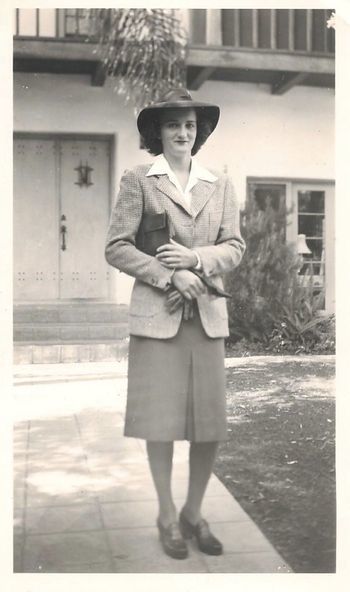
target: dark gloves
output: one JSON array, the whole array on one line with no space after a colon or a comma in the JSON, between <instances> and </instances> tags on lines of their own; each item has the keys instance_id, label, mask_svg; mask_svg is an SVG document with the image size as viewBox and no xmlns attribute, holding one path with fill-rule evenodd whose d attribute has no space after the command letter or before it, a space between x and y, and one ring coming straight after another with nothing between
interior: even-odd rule
<instances>
[{"instance_id":1,"label":"dark gloves","mask_svg":"<svg viewBox=\"0 0 350 592\"><path fill-rule=\"evenodd\" d=\"M183 307L183 317L186 321L193 317L193 305L192 301L185 299L179 291L174 287L170 287L167 294L166 308L170 314L174 313L178 308ZM218 297L223 297L230 298L232 294L230 294L214 284L210 279L204 276L199 272L192 270L190 270L194 273L203 281L207 288L208 292Z\"/></svg>"},{"instance_id":2,"label":"dark gloves","mask_svg":"<svg viewBox=\"0 0 350 592\"><path fill-rule=\"evenodd\" d=\"M190 320L193 316L193 305L192 301L186 300L179 291L175 288L170 288L169 292L168 290L166 305L167 309L170 314L174 313L178 308L183 307L183 316L184 320Z\"/></svg>"},{"instance_id":3,"label":"dark gloves","mask_svg":"<svg viewBox=\"0 0 350 592\"><path fill-rule=\"evenodd\" d=\"M192 269L191 271L200 278L207 288L209 293L219 297L223 297L230 298L233 296L231 294L227 292L223 289L215 284L211 279L206 276L200 271L199 271Z\"/></svg>"}]
</instances>

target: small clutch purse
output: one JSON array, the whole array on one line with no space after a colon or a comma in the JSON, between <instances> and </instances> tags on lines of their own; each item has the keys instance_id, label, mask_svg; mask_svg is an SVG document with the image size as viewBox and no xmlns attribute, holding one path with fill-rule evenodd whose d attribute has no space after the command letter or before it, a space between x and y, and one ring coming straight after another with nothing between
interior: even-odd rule
<instances>
[{"instance_id":1,"label":"small clutch purse","mask_svg":"<svg viewBox=\"0 0 350 592\"><path fill-rule=\"evenodd\" d=\"M155 256L158 247L168 243L170 239L169 223L167 214L165 211L157 214L151 214L145 213L142 218L142 220L136 241L136 247L148 255Z\"/></svg>"},{"instance_id":2,"label":"small clutch purse","mask_svg":"<svg viewBox=\"0 0 350 592\"><path fill-rule=\"evenodd\" d=\"M136 239L136 247L143 252L154 257L157 253L157 248L165 244L169 243L170 239L169 221L166 211L156 214L151 214L147 213L143 214L142 220L140 226ZM230 298L232 295L219 286L217 286L213 280L205 276L202 272L191 269L192 273L196 274L201 279L208 289L208 292L218 297L223 297Z\"/></svg>"}]
</instances>

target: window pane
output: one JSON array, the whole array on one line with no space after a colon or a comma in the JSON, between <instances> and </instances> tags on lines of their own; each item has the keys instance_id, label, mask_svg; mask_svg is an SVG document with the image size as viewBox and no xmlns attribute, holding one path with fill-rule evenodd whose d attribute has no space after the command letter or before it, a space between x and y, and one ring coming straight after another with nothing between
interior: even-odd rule
<instances>
[{"instance_id":1,"label":"window pane","mask_svg":"<svg viewBox=\"0 0 350 592\"><path fill-rule=\"evenodd\" d=\"M271 10L266 9L262 9L258 11L258 31L259 47L264 48L271 48L271 41L270 37L271 33Z\"/></svg>"},{"instance_id":2,"label":"window pane","mask_svg":"<svg viewBox=\"0 0 350 592\"><path fill-rule=\"evenodd\" d=\"M244 47L252 47L252 10L244 9L240 9L239 13L240 19L240 45Z\"/></svg>"},{"instance_id":3,"label":"window pane","mask_svg":"<svg viewBox=\"0 0 350 592\"><path fill-rule=\"evenodd\" d=\"M191 42L194 44L206 44L206 10L202 9L191 9L192 29L192 37Z\"/></svg>"},{"instance_id":4,"label":"window pane","mask_svg":"<svg viewBox=\"0 0 350 592\"><path fill-rule=\"evenodd\" d=\"M285 205L285 198L286 190L285 185L261 184L252 184L252 191L256 204L260 210L266 210L267 205L271 205L273 209L277 211Z\"/></svg>"},{"instance_id":5,"label":"window pane","mask_svg":"<svg viewBox=\"0 0 350 592\"><path fill-rule=\"evenodd\" d=\"M89 20L89 13L88 9L66 9L65 13L66 23L66 35L87 35L89 32L90 23Z\"/></svg>"},{"instance_id":6,"label":"window pane","mask_svg":"<svg viewBox=\"0 0 350 592\"><path fill-rule=\"evenodd\" d=\"M326 40L326 36L327 26L326 22L327 18L325 10L316 9L312 11L312 22L313 20L312 29L312 47L313 51L318 51L322 52L326 51L326 46L325 48Z\"/></svg>"},{"instance_id":7,"label":"window pane","mask_svg":"<svg viewBox=\"0 0 350 592\"><path fill-rule=\"evenodd\" d=\"M36 36L36 9L19 9L19 35L24 36Z\"/></svg>"},{"instance_id":8,"label":"window pane","mask_svg":"<svg viewBox=\"0 0 350 592\"><path fill-rule=\"evenodd\" d=\"M298 218L298 228L299 234L304 234L308 237L318 237L323 238L323 215L306 215L301 214Z\"/></svg>"},{"instance_id":9,"label":"window pane","mask_svg":"<svg viewBox=\"0 0 350 592\"><path fill-rule=\"evenodd\" d=\"M296 9L294 12L295 25L294 26L294 30L295 50L306 50L306 10L300 9Z\"/></svg>"},{"instance_id":10,"label":"window pane","mask_svg":"<svg viewBox=\"0 0 350 592\"><path fill-rule=\"evenodd\" d=\"M67 35L73 35L77 33L77 25L76 10L71 10L67 9L65 12L65 31Z\"/></svg>"},{"instance_id":11,"label":"window pane","mask_svg":"<svg viewBox=\"0 0 350 592\"><path fill-rule=\"evenodd\" d=\"M286 9L276 9L277 23L276 27L277 31L277 49L287 49L289 40L289 11Z\"/></svg>"},{"instance_id":12,"label":"window pane","mask_svg":"<svg viewBox=\"0 0 350 592\"><path fill-rule=\"evenodd\" d=\"M39 9L39 35L41 36L54 37L56 34L56 9Z\"/></svg>"},{"instance_id":13,"label":"window pane","mask_svg":"<svg viewBox=\"0 0 350 592\"><path fill-rule=\"evenodd\" d=\"M331 27L326 29L327 33L327 51L330 52L334 53L335 51L335 32L334 28ZM329 9L330 10L326 10L327 15L326 17L327 21L329 19L333 11L334 10Z\"/></svg>"},{"instance_id":14,"label":"window pane","mask_svg":"<svg viewBox=\"0 0 350 592\"><path fill-rule=\"evenodd\" d=\"M298 211L308 213L324 213L325 205L325 191L298 191Z\"/></svg>"},{"instance_id":15,"label":"window pane","mask_svg":"<svg viewBox=\"0 0 350 592\"><path fill-rule=\"evenodd\" d=\"M317 280L316 276L324 276L324 271L325 267L322 262L317 262L310 260L306 258L303 263L299 271L299 275L312 275L314 279L314 284L319 286L323 284L323 281L321 282Z\"/></svg>"},{"instance_id":16,"label":"window pane","mask_svg":"<svg viewBox=\"0 0 350 592\"><path fill-rule=\"evenodd\" d=\"M222 36L223 42L222 42L224 46L233 46L239 43L239 39L235 39L234 33L235 31L235 20L238 16L237 10L236 12L232 9L224 9L221 11L222 21Z\"/></svg>"},{"instance_id":17,"label":"window pane","mask_svg":"<svg viewBox=\"0 0 350 592\"><path fill-rule=\"evenodd\" d=\"M323 259L323 240L321 239L314 239L307 238L306 243L312 254L308 256L308 260L309 258L315 261L319 261Z\"/></svg>"},{"instance_id":18,"label":"window pane","mask_svg":"<svg viewBox=\"0 0 350 592\"><path fill-rule=\"evenodd\" d=\"M82 35L80 34L88 35L89 33L89 28L90 24L89 19L89 11L86 9L78 9L79 19L78 27L79 29L79 34Z\"/></svg>"}]
</instances>

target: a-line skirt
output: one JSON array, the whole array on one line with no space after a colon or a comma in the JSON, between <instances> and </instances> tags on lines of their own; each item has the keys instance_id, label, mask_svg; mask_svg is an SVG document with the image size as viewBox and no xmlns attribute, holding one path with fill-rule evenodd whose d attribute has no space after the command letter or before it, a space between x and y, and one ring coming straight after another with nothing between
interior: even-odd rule
<instances>
[{"instance_id":1,"label":"a-line skirt","mask_svg":"<svg viewBox=\"0 0 350 592\"><path fill-rule=\"evenodd\" d=\"M226 440L227 434L224 356L224 338L209 338L203 330L198 311L195 309L193 319L183 320L176 336L170 339L156 339L131 335L129 349L128 390L124 435L154 441L164 441L185 440L201 442Z\"/></svg>"}]
</instances>

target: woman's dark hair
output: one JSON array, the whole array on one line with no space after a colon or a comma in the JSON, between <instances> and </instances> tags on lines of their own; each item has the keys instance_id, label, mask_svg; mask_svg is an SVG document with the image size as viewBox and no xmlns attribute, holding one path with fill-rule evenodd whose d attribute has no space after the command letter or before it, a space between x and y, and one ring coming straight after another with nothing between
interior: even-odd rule
<instances>
[{"instance_id":1,"label":"woman's dark hair","mask_svg":"<svg viewBox=\"0 0 350 592\"><path fill-rule=\"evenodd\" d=\"M142 136L142 145L151 154L156 156L162 153L163 151L162 141L160 137L160 119L158 114L154 116L152 113L152 118L149 118L148 122L145 124ZM196 139L191 151L191 155L194 156L199 150L212 132L212 127L211 122L200 114L198 110L196 110L197 116L197 132Z\"/></svg>"}]
</instances>

